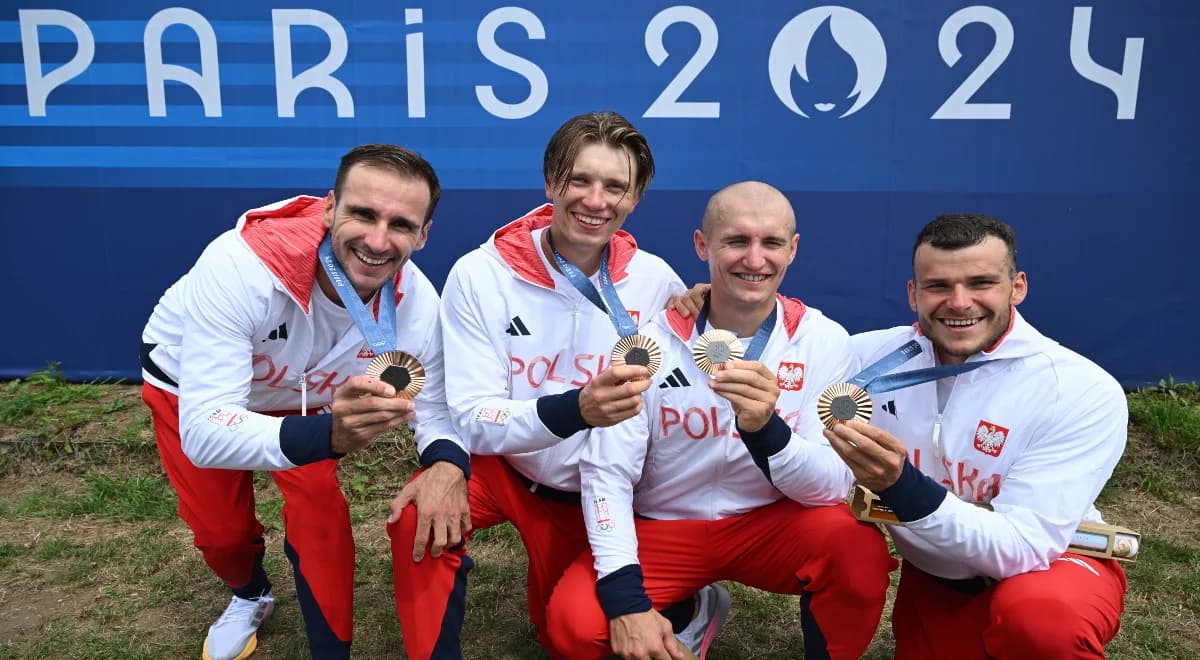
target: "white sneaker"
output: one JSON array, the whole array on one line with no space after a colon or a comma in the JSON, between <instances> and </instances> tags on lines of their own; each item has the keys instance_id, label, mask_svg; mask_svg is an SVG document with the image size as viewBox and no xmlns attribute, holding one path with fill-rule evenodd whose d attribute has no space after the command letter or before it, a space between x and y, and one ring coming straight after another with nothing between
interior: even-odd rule
<instances>
[{"instance_id":1,"label":"white sneaker","mask_svg":"<svg viewBox=\"0 0 1200 660\"><path fill-rule=\"evenodd\" d=\"M275 600L272 594L268 593L254 599L246 599L234 596L224 612L210 627L203 648L203 660L242 660L249 657L257 648L257 630L264 620L273 612Z\"/></svg>"},{"instance_id":2,"label":"white sneaker","mask_svg":"<svg viewBox=\"0 0 1200 660\"><path fill-rule=\"evenodd\" d=\"M728 616L731 608L731 598L729 592L719 584L713 582L696 593L698 602L695 616L684 630L676 635L680 644L687 648L700 660L704 660L712 643Z\"/></svg>"}]
</instances>

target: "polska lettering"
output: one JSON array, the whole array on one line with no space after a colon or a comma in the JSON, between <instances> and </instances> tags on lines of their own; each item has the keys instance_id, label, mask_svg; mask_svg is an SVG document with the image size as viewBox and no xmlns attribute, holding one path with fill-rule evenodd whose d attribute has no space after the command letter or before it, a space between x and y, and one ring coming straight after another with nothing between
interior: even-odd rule
<instances>
[{"instance_id":1,"label":"polska lettering","mask_svg":"<svg viewBox=\"0 0 1200 660\"><path fill-rule=\"evenodd\" d=\"M514 377L524 375L530 387L539 390L547 381L567 384L576 387L585 386L610 365L610 357L606 354L594 354L580 353L569 359L564 351L552 356L540 355L524 359L514 356L510 357L510 376Z\"/></svg>"},{"instance_id":2,"label":"polska lettering","mask_svg":"<svg viewBox=\"0 0 1200 660\"><path fill-rule=\"evenodd\" d=\"M975 503L987 503L999 494L1001 475L995 473L986 477L981 477L980 470L963 461L951 462L942 456L941 461L944 477L939 479L939 483L965 501ZM912 462L915 468L933 477L936 472L922 468L922 451L915 447L912 451Z\"/></svg>"},{"instance_id":3,"label":"polska lettering","mask_svg":"<svg viewBox=\"0 0 1200 660\"><path fill-rule=\"evenodd\" d=\"M264 383L268 388L275 389L288 390L299 393L301 389L296 385L300 376L293 372L289 375L290 365L285 364L277 368L270 355L257 355L252 358L252 366L253 370L252 383ZM337 371L314 370L305 374L308 396L320 396L328 394L332 398L333 391L347 381L349 376L343 376Z\"/></svg>"},{"instance_id":4,"label":"polska lettering","mask_svg":"<svg viewBox=\"0 0 1200 660\"><path fill-rule=\"evenodd\" d=\"M740 435L736 430L730 428L732 417L728 407L712 405L705 408L695 407L680 409L668 406L660 406L659 423L662 436L667 437L678 427L688 437L694 440L729 437L740 439ZM802 410L797 409L786 411L777 408L776 412L794 432L799 433L802 419Z\"/></svg>"}]
</instances>

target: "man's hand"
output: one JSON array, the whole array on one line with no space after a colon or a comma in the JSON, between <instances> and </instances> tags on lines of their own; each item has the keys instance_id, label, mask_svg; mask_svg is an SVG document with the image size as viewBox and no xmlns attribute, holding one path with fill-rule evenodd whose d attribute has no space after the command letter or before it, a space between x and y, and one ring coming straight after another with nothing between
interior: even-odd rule
<instances>
[{"instance_id":1,"label":"man's hand","mask_svg":"<svg viewBox=\"0 0 1200 660\"><path fill-rule=\"evenodd\" d=\"M581 392L579 398L580 412L585 422L594 427L608 427L635 416L641 411L643 404L642 393L648 390L651 384L648 370L641 365L614 364L594 378Z\"/></svg>"},{"instance_id":2,"label":"man's hand","mask_svg":"<svg viewBox=\"0 0 1200 660\"><path fill-rule=\"evenodd\" d=\"M351 377L334 391L332 407L333 424L331 438L331 450L339 454L348 454L363 448L377 436L414 419L414 402L405 396L397 396L394 387L373 377L360 375Z\"/></svg>"},{"instance_id":3,"label":"man's hand","mask_svg":"<svg viewBox=\"0 0 1200 660\"><path fill-rule=\"evenodd\" d=\"M674 636L670 622L655 610L624 615L610 620L610 641L613 653L627 660L684 660L687 656Z\"/></svg>"},{"instance_id":4,"label":"man's hand","mask_svg":"<svg viewBox=\"0 0 1200 660\"><path fill-rule=\"evenodd\" d=\"M471 527L466 480L461 469L448 461L438 461L410 481L393 500L390 505L391 513L387 520L389 524L399 520L403 509L410 503L415 504L418 516L412 555L413 561L418 562L423 559L426 546L430 545L430 556L439 557L444 548L458 544Z\"/></svg>"},{"instance_id":5,"label":"man's hand","mask_svg":"<svg viewBox=\"0 0 1200 660\"><path fill-rule=\"evenodd\" d=\"M755 361L729 360L710 380L710 387L720 396L731 402L736 418L736 426L740 431L755 432L763 429L770 420L775 411L780 392L775 375L763 363Z\"/></svg>"},{"instance_id":6,"label":"man's hand","mask_svg":"<svg viewBox=\"0 0 1200 660\"><path fill-rule=\"evenodd\" d=\"M689 290L677 296L673 296L668 300L666 308L670 310L675 310L687 317L696 317L702 309L712 285L705 283L697 283Z\"/></svg>"},{"instance_id":7,"label":"man's hand","mask_svg":"<svg viewBox=\"0 0 1200 660\"><path fill-rule=\"evenodd\" d=\"M836 424L833 430L825 430L824 434L833 448L848 466L859 483L877 493L894 485L900 476L907 457L907 449L901 441L886 431L856 420Z\"/></svg>"}]
</instances>

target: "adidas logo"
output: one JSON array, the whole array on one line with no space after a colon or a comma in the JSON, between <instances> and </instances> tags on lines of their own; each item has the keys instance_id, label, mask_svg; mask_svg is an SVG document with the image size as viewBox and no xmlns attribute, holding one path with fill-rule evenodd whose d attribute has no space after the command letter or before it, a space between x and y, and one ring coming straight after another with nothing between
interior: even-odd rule
<instances>
[{"instance_id":1,"label":"adidas logo","mask_svg":"<svg viewBox=\"0 0 1200 660\"><path fill-rule=\"evenodd\" d=\"M264 343L269 340L286 340L288 336L286 325L286 323L283 323L277 328L271 331L262 342Z\"/></svg>"},{"instance_id":2,"label":"adidas logo","mask_svg":"<svg viewBox=\"0 0 1200 660\"><path fill-rule=\"evenodd\" d=\"M512 317L512 319L508 327L505 332L513 336L531 336L531 333L522 321L519 316Z\"/></svg>"},{"instance_id":3,"label":"adidas logo","mask_svg":"<svg viewBox=\"0 0 1200 660\"><path fill-rule=\"evenodd\" d=\"M691 385L680 368L676 367L672 372L668 374L664 380L659 386L659 388L678 387L687 387Z\"/></svg>"},{"instance_id":4,"label":"adidas logo","mask_svg":"<svg viewBox=\"0 0 1200 660\"><path fill-rule=\"evenodd\" d=\"M880 406L883 410L891 414L891 415L896 416L896 408L894 400L889 400L888 402Z\"/></svg>"}]
</instances>

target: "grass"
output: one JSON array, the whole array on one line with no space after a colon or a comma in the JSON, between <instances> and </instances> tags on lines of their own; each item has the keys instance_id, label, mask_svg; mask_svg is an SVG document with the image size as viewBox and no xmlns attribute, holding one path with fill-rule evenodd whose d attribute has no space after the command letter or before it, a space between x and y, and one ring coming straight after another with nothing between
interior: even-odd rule
<instances>
[{"instance_id":1,"label":"grass","mask_svg":"<svg viewBox=\"0 0 1200 660\"><path fill-rule=\"evenodd\" d=\"M196 657L206 628L227 603L228 593L202 562L188 531L175 515L175 497L161 472L148 420L135 387L115 384L68 384L53 368L23 380L0 384L0 613L0 658L141 658ZM1143 546L1138 562L1126 565L1131 583L1120 633L1107 650L1113 659L1200 658L1200 543L1193 534L1200 521L1200 387L1166 380L1157 387L1129 394L1131 433L1126 455L1100 500L1107 519L1142 531ZM350 506L357 547L355 656L361 658L404 658L391 596L390 548L383 526L390 500L416 466L410 441L394 434L342 462L341 476ZM472 575L463 640L466 658L544 658L524 613L524 558L518 535L508 524L477 533L472 542L476 568ZM734 615L718 639L709 658L796 658L803 654L796 599L729 584L734 597ZM263 626L257 658L307 658L308 653L290 568L282 553L281 499L269 474L256 475L257 511L266 528L268 570L279 598L278 613ZM891 657L891 636L885 621L866 657L873 660Z\"/></svg>"}]
</instances>

